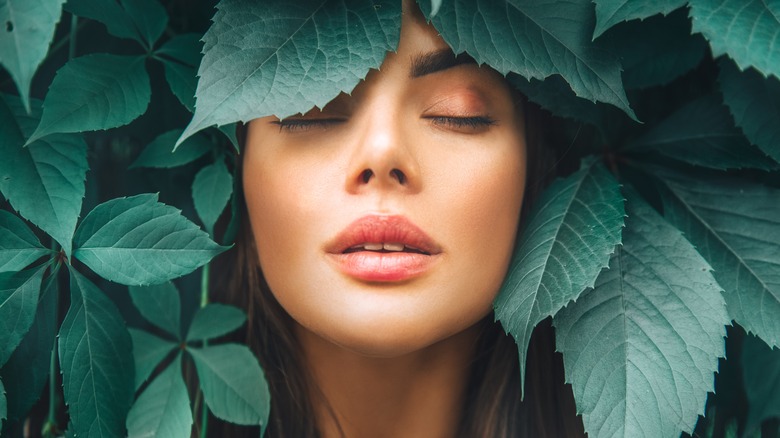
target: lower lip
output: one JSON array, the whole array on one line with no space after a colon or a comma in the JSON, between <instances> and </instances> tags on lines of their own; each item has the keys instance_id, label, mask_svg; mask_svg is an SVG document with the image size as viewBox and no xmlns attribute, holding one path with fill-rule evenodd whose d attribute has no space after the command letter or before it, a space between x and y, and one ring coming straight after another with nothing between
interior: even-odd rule
<instances>
[{"instance_id":1,"label":"lower lip","mask_svg":"<svg viewBox=\"0 0 780 438\"><path fill-rule=\"evenodd\" d=\"M370 282L398 282L408 280L420 276L431 268L436 260L436 256L415 253L393 252L384 253L364 251L341 254L332 254L338 267L344 274L357 279Z\"/></svg>"}]
</instances>

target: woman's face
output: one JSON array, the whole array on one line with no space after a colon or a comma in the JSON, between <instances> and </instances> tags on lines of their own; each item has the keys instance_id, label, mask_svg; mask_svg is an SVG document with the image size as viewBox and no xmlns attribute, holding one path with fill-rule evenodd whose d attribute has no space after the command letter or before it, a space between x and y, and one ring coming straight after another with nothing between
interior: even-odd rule
<instances>
[{"instance_id":1,"label":"woman's face","mask_svg":"<svg viewBox=\"0 0 780 438\"><path fill-rule=\"evenodd\" d=\"M270 116L250 122L243 171L245 197L262 271L276 299L304 331L361 354L389 357L416 351L460 333L486 316L505 276L513 247L524 190L526 162L523 122L506 82L496 72L460 58L456 60L446 44L418 13L404 12L399 47L349 95L342 94L323 109L282 120Z\"/></svg>"}]
</instances>

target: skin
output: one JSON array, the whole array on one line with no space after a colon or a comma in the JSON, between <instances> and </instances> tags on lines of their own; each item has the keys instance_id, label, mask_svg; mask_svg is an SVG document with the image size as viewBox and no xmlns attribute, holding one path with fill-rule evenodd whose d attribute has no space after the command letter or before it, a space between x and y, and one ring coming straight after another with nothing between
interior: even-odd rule
<instances>
[{"instance_id":1,"label":"skin","mask_svg":"<svg viewBox=\"0 0 780 438\"><path fill-rule=\"evenodd\" d=\"M523 119L504 80L497 72L474 64L463 64L414 78L409 74L415 59L449 47L409 2L405 2L398 52L388 54L379 71L371 71L350 95L342 94L323 109L281 121L273 116L250 122L244 163L244 191L262 271L275 297L296 322L296 334L319 391L312 392L318 424L324 436L339 436L337 423L328 412L329 405L346 436L453 436L460 417L469 367L478 333L475 325L488 314L508 268L523 198L526 166ZM358 218L368 215L401 215L426 232L441 250L423 273L403 281L364 281L342 273L326 250L333 237Z\"/></svg>"}]
</instances>

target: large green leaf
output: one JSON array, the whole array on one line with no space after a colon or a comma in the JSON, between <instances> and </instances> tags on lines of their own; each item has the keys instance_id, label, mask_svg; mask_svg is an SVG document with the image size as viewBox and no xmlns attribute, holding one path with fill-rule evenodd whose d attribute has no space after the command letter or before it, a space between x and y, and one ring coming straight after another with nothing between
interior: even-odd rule
<instances>
[{"instance_id":1,"label":"large green leaf","mask_svg":"<svg viewBox=\"0 0 780 438\"><path fill-rule=\"evenodd\" d=\"M131 38L148 47L152 46L164 31L168 21L167 11L157 0L69 0L64 9L76 15L98 21L105 25L109 33L121 38Z\"/></svg>"},{"instance_id":2,"label":"large green leaf","mask_svg":"<svg viewBox=\"0 0 780 438\"><path fill-rule=\"evenodd\" d=\"M178 344L165 340L141 330L130 328L128 330L131 336L133 347L133 355L135 366L135 381L134 388L137 390L146 381L163 359L169 355L174 349L178 348Z\"/></svg>"},{"instance_id":3,"label":"large green leaf","mask_svg":"<svg viewBox=\"0 0 780 438\"><path fill-rule=\"evenodd\" d=\"M30 328L34 320L44 272L48 266L17 272L0 273L0 365L4 365Z\"/></svg>"},{"instance_id":4,"label":"large green leaf","mask_svg":"<svg viewBox=\"0 0 780 438\"><path fill-rule=\"evenodd\" d=\"M166 282L159 285L141 287L133 286L129 286L129 292L134 305L138 308L140 312L149 322L171 334L177 339L181 339L180 316L180 301L179 292L172 282Z\"/></svg>"},{"instance_id":5,"label":"large green leaf","mask_svg":"<svg viewBox=\"0 0 780 438\"><path fill-rule=\"evenodd\" d=\"M746 432L750 432L756 430L764 420L771 418L780 418L780 349L772 349L759 339L752 336L746 336L743 340L741 361L745 388L748 404Z\"/></svg>"},{"instance_id":6,"label":"large green leaf","mask_svg":"<svg viewBox=\"0 0 780 438\"><path fill-rule=\"evenodd\" d=\"M0 209L0 272L5 272L18 271L25 268L31 263L44 255L54 253L47 249L42 246L39 240L35 235L23 221L15 215Z\"/></svg>"},{"instance_id":7,"label":"large green leaf","mask_svg":"<svg viewBox=\"0 0 780 438\"><path fill-rule=\"evenodd\" d=\"M588 287L592 287L601 269L606 266L615 246L620 243L624 214L623 200L618 184L608 171L597 160L584 161L582 169L565 179L555 181L546 191L538 202L538 206L531 214L528 225L523 232L512 260L506 280L494 304L496 316L518 344L521 374L524 380L527 350L533 328L542 320L554 314Z\"/></svg>"},{"instance_id":8,"label":"large green leaf","mask_svg":"<svg viewBox=\"0 0 780 438\"><path fill-rule=\"evenodd\" d=\"M653 152L694 165L718 169L754 168L768 170L778 168L777 164L749 142L734 125L728 110L721 102L719 96L710 95L693 101L679 109L666 119L660 122L625 149L633 152Z\"/></svg>"},{"instance_id":9,"label":"large green leaf","mask_svg":"<svg viewBox=\"0 0 780 438\"><path fill-rule=\"evenodd\" d=\"M247 425L266 425L270 407L270 394L261 368L252 352L245 345L226 344L199 349L191 348L187 350L193 357L205 400L214 415L219 418L233 423Z\"/></svg>"},{"instance_id":10,"label":"large green leaf","mask_svg":"<svg viewBox=\"0 0 780 438\"><path fill-rule=\"evenodd\" d=\"M58 321L57 316L58 286L56 271L45 279L33 325L27 333L22 341L0 371L0 374L6 383L6 390L8 394L8 418L13 421L24 418L39 398L44 387L48 381L52 351L56 338Z\"/></svg>"},{"instance_id":11,"label":"large green leaf","mask_svg":"<svg viewBox=\"0 0 780 438\"><path fill-rule=\"evenodd\" d=\"M118 309L108 297L85 277L71 268L70 273L71 304L59 332L59 357L63 380L64 397L71 423L70 427L76 436L89 438L123 436L125 419L133 398L133 378L134 372L131 340Z\"/></svg>"},{"instance_id":12,"label":"large green leaf","mask_svg":"<svg viewBox=\"0 0 780 438\"><path fill-rule=\"evenodd\" d=\"M193 422L187 389L181 374L181 354L179 354L173 362L158 376L154 380L138 398L131 408L127 418L128 437L155 437L186 438L190 437Z\"/></svg>"},{"instance_id":13,"label":"large green leaf","mask_svg":"<svg viewBox=\"0 0 780 438\"><path fill-rule=\"evenodd\" d=\"M144 194L131 197L113 199L97 206L87 215L77 230L74 240L74 256L104 278L126 285L141 285L158 284L189 273L206 263L226 248L218 245L194 224L181 215L179 210L158 202L156 194Z\"/></svg>"},{"instance_id":14,"label":"large green leaf","mask_svg":"<svg viewBox=\"0 0 780 438\"><path fill-rule=\"evenodd\" d=\"M451 0L443 3L439 12L432 20L433 24L456 53L467 52L480 63L486 63L503 74L514 72L528 79L541 79L557 74L562 76L578 96L594 101L609 103L620 108L635 119L624 91L620 74L621 67L617 57L591 43L593 24L593 6L590 0Z\"/></svg>"},{"instance_id":15,"label":"large green leaf","mask_svg":"<svg viewBox=\"0 0 780 438\"><path fill-rule=\"evenodd\" d=\"M623 70L622 78L626 88L644 88L666 84L696 67L707 53L707 43L700 34L691 35L691 25L684 9L672 13L665 17L655 16L641 22L634 21L614 27L599 39L600 46L615 53L620 57ZM649 5L653 3L643 3Z\"/></svg>"},{"instance_id":16,"label":"large green leaf","mask_svg":"<svg viewBox=\"0 0 780 438\"><path fill-rule=\"evenodd\" d=\"M81 135L69 134L52 135L23 147L25 137L31 134L39 120L40 111L38 102L33 102L32 116L25 113L18 99L5 96L0 101L0 152L4 159L0 160L0 191L21 214L55 239L63 248L69 257L71 249L71 243L84 196L87 165L87 147Z\"/></svg>"},{"instance_id":17,"label":"large green leaf","mask_svg":"<svg viewBox=\"0 0 780 438\"><path fill-rule=\"evenodd\" d=\"M683 7L687 4L687 0L656 0L652 1L640 0L592 0L596 5L596 24L593 36L594 39L598 37L611 27L621 22L626 21L647 18L657 14L661 14L665 15L676 9Z\"/></svg>"},{"instance_id":18,"label":"large green leaf","mask_svg":"<svg viewBox=\"0 0 780 438\"><path fill-rule=\"evenodd\" d=\"M243 311L235 307L221 304L210 304L198 310L193 319L186 337L186 341L197 341L210 339L218 337L234 331L246 322L246 317Z\"/></svg>"},{"instance_id":19,"label":"large green leaf","mask_svg":"<svg viewBox=\"0 0 780 438\"><path fill-rule=\"evenodd\" d=\"M181 144L174 153L173 148L178 138L183 130L177 129L166 132L158 136L146 147L132 164L129 168L138 168L142 167L155 168L170 168L185 165L199 158L212 149L212 143L203 135L197 135L190 137Z\"/></svg>"},{"instance_id":20,"label":"large green leaf","mask_svg":"<svg viewBox=\"0 0 780 438\"><path fill-rule=\"evenodd\" d=\"M780 81L774 77L764 78L752 68L740 73L733 63L725 60L720 63L720 82L724 100L736 122L750 141L776 160L780 162L780 107Z\"/></svg>"},{"instance_id":21,"label":"large green leaf","mask_svg":"<svg viewBox=\"0 0 780 438\"><path fill-rule=\"evenodd\" d=\"M193 181L192 190L192 195L195 208L208 233L213 236L213 227L230 199L233 189L233 178L226 166L223 158L219 157L213 164L207 166L200 170Z\"/></svg>"},{"instance_id":22,"label":"large green leaf","mask_svg":"<svg viewBox=\"0 0 780 438\"><path fill-rule=\"evenodd\" d=\"M702 33L709 42L714 57L726 54L734 60L742 70L752 66L766 76L773 75L780 78L780 16L780 3L776 1L756 0L690 0L690 14L693 24L693 31Z\"/></svg>"},{"instance_id":23,"label":"large green leaf","mask_svg":"<svg viewBox=\"0 0 780 438\"><path fill-rule=\"evenodd\" d=\"M677 226L697 248L714 269L713 275L724 290L724 295L731 318L749 331L757 335L772 346L780 345L780 253L780 190L734 178L722 177L691 176L659 170L655 170L665 188L663 192L664 213L668 220Z\"/></svg>"},{"instance_id":24,"label":"large green leaf","mask_svg":"<svg viewBox=\"0 0 780 438\"><path fill-rule=\"evenodd\" d=\"M17 86L25 108L29 113L30 109L29 95L31 81L38 67L45 58L57 24L60 18L62 5L66 0L5 0L0 3L0 21L3 25L5 31L0 31L0 62L9 72Z\"/></svg>"},{"instance_id":25,"label":"large green leaf","mask_svg":"<svg viewBox=\"0 0 780 438\"><path fill-rule=\"evenodd\" d=\"M387 51L396 49L400 30L401 2L394 0L303 0L292 2L285 0L272 0L261 2L234 0L222 0L213 19L214 23L205 35L204 56L200 64L196 111L191 122L183 134L183 139L209 126L226 124L274 114L281 117L307 111L314 106L323 106L343 91L351 91L371 68L379 67Z\"/></svg>"},{"instance_id":26,"label":"large green leaf","mask_svg":"<svg viewBox=\"0 0 780 438\"><path fill-rule=\"evenodd\" d=\"M145 56L123 56L104 53L99 53L73 59L59 69L46 95L40 124L27 142L27 145L38 139L54 133L76 132L108 129L128 124L145 112L151 97L149 77L144 66Z\"/></svg>"},{"instance_id":27,"label":"large green leaf","mask_svg":"<svg viewBox=\"0 0 780 438\"><path fill-rule=\"evenodd\" d=\"M703 414L707 393L714 390L714 374L718 368L718 358L725 355L725 326L729 321L724 301L708 264L679 231L669 224L634 192L629 190L626 205L627 216L622 245L611 259L609 267L601 272L594 287L554 316L557 350L562 352L567 382L572 384L578 412L582 414L585 429L591 437L664 437L679 436L680 430L691 433L699 415Z\"/></svg>"}]
</instances>

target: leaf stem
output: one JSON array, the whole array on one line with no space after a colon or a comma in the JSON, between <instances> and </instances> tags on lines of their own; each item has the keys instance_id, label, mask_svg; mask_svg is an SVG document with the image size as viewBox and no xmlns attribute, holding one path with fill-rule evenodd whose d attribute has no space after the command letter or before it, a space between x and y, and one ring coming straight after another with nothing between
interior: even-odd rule
<instances>
[{"instance_id":1,"label":"leaf stem","mask_svg":"<svg viewBox=\"0 0 780 438\"><path fill-rule=\"evenodd\" d=\"M70 32L69 37L68 59L71 60L75 57L77 45L77 38L76 38L78 30L78 16L74 14L71 14Z\"/></svg>"},{"instance_id":2,"label":"leaf stem","mask_svg":"<svg viewBox=\"0 0 780 438\"><path fill-rule=\"evenodd\" d=\"M209 304L209 287L210 267L210 263L208 263L203 266L201 274L201 300L200 307L202 308ZM206 433L208 422L208 407L205 401L202 397L202 390L200 388L195 399L201 401L200 438L206 438ZM208 346L208 342L204 340L204 348Z\"/></svg>"},{"instance_id":3,"label":"leaf stem","mask_svg":"<svg viewBox=\"0 0 780 438\"><path fill-rule=\"evenodd\" d=\"M201 300L200 307L203 308L209 303L209 299L208 295L209 291L210 263L209 262L203 266L202 270L201 283Z\"/></svg>"},{"instance_id":4,"label":"leaf stem","mask_svg":"<svg viewBox=\"0 0 780 438\"><path fill-rule=\"evenodd\" d=\"M58 339L56 336L52 347L50 359L49 380L49 403L47 420L44 424L42 431L42 435L47 438L54 438L57 434L56 404L57 386L57 357L58 351L57 347ZM59 308L59 296L55 293L54 302L54 310ZM55 318L58 319L58 312L55 310ZM55 241L52 246L55 248L58 246ZM53 275L57 275L56 268ZM57 277L52 280L57 282Z\"/></svg>"},{"instance_id":5,"label":"leaf stem","mask_svg":"<svg viewBox=\"0 0 780 438\"><path fill-rule=\"evenodd\" d=\"M200 437L202 438L206 438L208 419L208 408L205 402L203 404L202 402L201 415L201 420Z\"/></svg>"}]
</instances>

